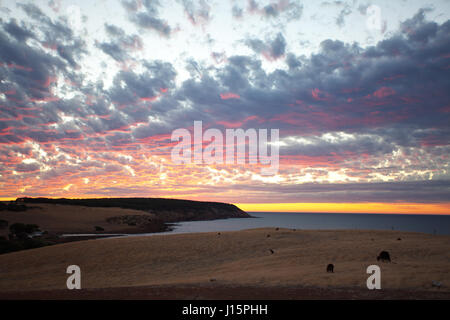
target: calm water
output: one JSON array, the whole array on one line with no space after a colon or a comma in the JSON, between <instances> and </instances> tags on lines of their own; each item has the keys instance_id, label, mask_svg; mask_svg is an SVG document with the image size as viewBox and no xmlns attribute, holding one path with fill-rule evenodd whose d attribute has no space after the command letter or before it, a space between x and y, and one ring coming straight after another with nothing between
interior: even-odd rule
<instances>
[{"instance_id":1,"label":"calm water","mask_svg":"<svg viewBox=\"0 0 450 320\"><path fill-rule=\"evenodd\" d=\"M303 229L365 229L388 230L411 231L445 235L450 235L450 215L427 215L383 214L348 214L326 213L271 213L249 212L249 214L257 218L241 219L226 219L207 221L199 221L183 222L176 225L174 230L165 234L181 233L204 232L232 231L255 228L272 227Z\"/></svg>"}]
</instances>

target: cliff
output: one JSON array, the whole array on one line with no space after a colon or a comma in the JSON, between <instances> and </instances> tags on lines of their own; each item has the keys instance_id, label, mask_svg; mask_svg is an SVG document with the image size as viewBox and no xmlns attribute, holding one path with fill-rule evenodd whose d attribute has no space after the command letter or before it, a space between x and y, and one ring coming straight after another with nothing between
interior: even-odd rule
<instances>
[{"instance_id":1,"label":"cliff","mask_svg":"<svg viewBox=\"0 0 450 320\"><path fill-rule=\"evenodd\" d=\"M49 204L70 205L90 207L114 207L144 211L151 214L165 222L173 222L233 218L247 218L251 216L246 213L234 205L225 203L215 202L207 202L186 200L158 198L108 198L86 199L71 199L61 198L57 199L41 198L28 198L18 198L16 202L24 204Z\"/></svg>"}]
</instances>

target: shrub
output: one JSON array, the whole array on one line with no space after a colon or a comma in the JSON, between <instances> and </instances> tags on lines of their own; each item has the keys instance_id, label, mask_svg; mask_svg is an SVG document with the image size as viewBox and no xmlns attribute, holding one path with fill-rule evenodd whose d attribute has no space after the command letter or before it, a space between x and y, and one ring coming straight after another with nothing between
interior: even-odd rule
<instances>
[{"instance_id":1,"label":"shrub","mask_svg":"<svg viewBox=\"0 0 450 320\"><path fill-rule=\"evenodd\" d=\"M20 242L7 240L5 239L0 239L0 254L12 252L22 250L24 249L23 245Z\"/></svg>"},{"instance_id":2,"label":"shrub","mask_svg":"<svg viewBox=\"0 0 450 320\"><path fill-rule=\"evenodd\" d=\"M28 208L27 206L22 204L11 203L5 204L7 203L0 202L0 211L1 211L5 210L18 212L22 211L26 211Z\"/></svg>"},{"instance_id":3,"label":"shrub","mask_svg":"<svg viewBox=\"0 0 450 320\"><path fill-rule=\"evenodd\" d=\"M39 230L39 226L35 224L34 224L33 224L13 223L9 228L11 234L20 238L26 237L27 235Z\"/></svg>"},{"instance_id":4,"label":"shrub","mask_svg":"<svg viewBox=\"0 0 450 320\"><path fill-rule=\"evenodd\" d=\"M0 254L29 249L37 248L49 245L53 244L52 243L38 239L31 239L27 238L21 239L7 240L3 238L0 238Z\"/></svg>"},{"instance_id":5,"label":"shrub","mask_svg":"<svg viewBox=\"0 0 450 320\"><path fill-rule=\"evenodd\" d=\"M8 227L8 221L0 219L0 229L4 229L4 228Z\"/></svg>"},{"instance_id":6,"label":"shrub","mask_svg":"<svg viewBox=\"0 0 450 320\"><path fill-rule=\"evenodd\" d=\"M27 209L27 207L25 205L19 204L10 203L9 205L8 203L7 210L19 212L22 211L26 211Z\"/></svg>"}]
</instances>

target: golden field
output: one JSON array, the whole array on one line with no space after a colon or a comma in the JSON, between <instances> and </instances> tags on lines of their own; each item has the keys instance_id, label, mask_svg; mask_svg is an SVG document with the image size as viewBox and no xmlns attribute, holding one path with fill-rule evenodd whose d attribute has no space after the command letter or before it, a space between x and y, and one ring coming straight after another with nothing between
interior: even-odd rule
<instances>
[{"instance_id":1,"label":"golden field","mask_svg":"<svg viewBox=\"0 0 450 320\"><path fill-rule=\"evenodd\" d=\"M79 241L0 255L0 292L66 289L66 267L74 264L80 266L82 288L107 288L161 286L250 286L263 288L278 287L365 288L368 275L366 271L367 265L378 264L381 268L381 289L400 289L405 290L450 292L450 237L394 231L357 231L353 230L331 231L313 231L282 229L255 229L235 232L160 235ZM383 249L391 254L392 263L377 262L376 257ZM333 262L335 273L326 273L326 265ZM432 281L439 281L444 285L439 289L431 287Z\"/></svg>"}]
</instances>

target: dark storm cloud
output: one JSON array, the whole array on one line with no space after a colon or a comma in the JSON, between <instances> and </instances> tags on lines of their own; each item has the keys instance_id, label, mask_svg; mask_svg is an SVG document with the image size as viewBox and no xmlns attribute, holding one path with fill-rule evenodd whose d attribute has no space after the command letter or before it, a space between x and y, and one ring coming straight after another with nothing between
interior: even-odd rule
<instances>
[{"instance_id":1,"label":"dark storm cloud","mask_svg":"<svg viewBox=\"0 0 450 320\"><path fill-rule=\"evenodd\" d=\"M84 41L74 35L65 20L53 20L46 16L40 9L33 5L19 5L32 20L32 24L18 23L14 20L3 23L0 30L0 79L8 79L0 84L0 92L4 93L6 98L0 111L2 126L7 131L1 136L2 143L16 143L26 140L43 142L56 141L61 141L80 138L80 134L75 132L79 128L70 128L66 125L62 125L57 129L48 129L49 125L61 122L60 112L70 115L81 115L85 112L80 99L64 100L54 95L54 84L60 79L64 87L68 82L75 86L81 82L83 76L75 70L78 66L77 62L86 51ZM31 30L31 24L36 28L41 32L34 34ZM33 38L33 42L25 42L29 38Z\"/></svg>"},{"instance_id":2,"label":"dark storm cloud","mask_svg":"<svg viewBox=\"0 0 450 320\"><path fill-rule=\"evenodd\" d=\"M12 84L11 90L15 90L14 96L21 101L25 100L28 96L30 98L41 99L47 97L49 93L46 83L56 72L60 70L64 71L66 66L64 62L58 57L51 56L38 49L32 48L22 41L13 40L0 30L0 61L3 66L0 71L3 79L9 79Z\"/></svg>"},{"instance_id":3,"label":"dark storm cloud","mask_svg":"<svg viewBox=\"0 0 450 320\"><path fill-rule=\"evenodd\" d=\"M132 58L130 54L134 51L141 50L143 46L142 39L137 35L126 35L124 31L120 28L113 25L105 24L105 29L107 33L110 37L112 41L108 42L96 43L96 46L100 49L106 54L110 56L115 60L119 62L124 62Z\"/></svg>"},{"instance_id":4,"label":"dark storm cloud","mask_svg":"<svg viewBox=\"0 0 450 320\"><path fill-rule=\"evenodd\" d=\"M254 51L265 56L270 59L277 59L285 54L286 45L286 41L282 33L278 33L276 37L272 39L270 39L265 42L259 39L249 39L245 41L246 45L250 47Z\"/></svg>"},{"instance_id":5,"label":"dark storm cloud","mask_svg":"<svg viewBox=\"0 0 450 320\"><path fill-rule=\"evenodd\" d=\"M176 72L170 63L159 61L153 61L151 62L146 62L144 65L147 71L139 75L138 75L131 71L122 71L117 74L114 79L114 85L108 93L111 100L120 104L130 104L138 102L141 99L146 100L150 100L158 95L162 89L173 88Z\"/></svg>"},{"instance_id":6,"label":"dark storm cloud","mask_svg":"<svg viewBox=\"0 0 450 320\"><path fill-rule=\"evenodd\" d=\"M34 38L35 36L33 33L24 26L19 26L14 18L10 22L5 24L4 27L5 31L12 35L16 40L21 41L25 41L29 38Z\"/></svg>"},{"instance_id":7,"label":"dark storm cloud","mask_svg":"<svg viewBox=\"0 0 450 320\"><path fill-rule=\"evenodd\" d=\"M288 22L300 19L302 15L303 9L303 5L298 3L297 1L287 1L279 0L276 2L272 2L268 4L261 8L258 3L253 0L249 0L247 10L251 13L256 13L260 14L264 17L269 19L282 18L283 21ZM236 16L233 11L233 16L237 17Z\"/></svg>"},{"instance_id":8,"label":"dark storm cloud","mask_svg":"<svg viewBox=\"0 0 450 320\"><path fill-rule=\"evenodd\" d=\"M131 1L122 1L122 4L126 10L127 9L129 16L129 20L134 23L140 28L155 31L162 35L167 37L171 35L172 30L167 21L159 18L159 12L160 2L156 0L149 0L139 1L133 0ZM144 11L138 11L139 7L143 5Z\"/></svg>"},{"instance_id":9,"label":"dark storm cloud","mask_svg":"<svg viewBox=\"0 0 450 320\"><path fill-rule=\"evenodd\" d=\"M301 62L299 60L294 54L290 53L288 53L286 57L286 64L288 65L289 69L293 69L297 68L301 66Z\"/></svg>"},{"instance_id":10,"label":"dark storm cloud","mask_svg":"<svg viewBox=\"0 0 450 320\"><path fill-rule=\"evenodd\" d=\"M396 141L385 140L383 135L377 135L374 133L365 135L360 134L354 137L342 137L339 135L333 135L328 139L317 136L308 137L306 143L295 141L285 141L286 145L282 149L282 155L305 155L313 157L317 157L329 155L354 154L387 154L397 149Z\"/></svg>"},{"instance_id":11,"label":"dark storm cloud","mask_svg":"<svg viewBox=\"0 0 450 320\"><path fill-rule=\"evenodd\" d=\"M450 200L450 181L436 180L434 181L421 181L387 182L355 183L327 183L323 184L313 183L305 183L293 185L283 185L275 186L271 184L236 185L232 186L234 190L244 189L262 193L260 201L264 199L264 192L270 193L277 199L282 199L286 202L327 202L329 198L336 202L417 202L418 198L422 203L435 203Z\"/></svg>"},{"instance_id":12,"label":"dark storm cloud","mask_svg":"<svg viewBox=\"0 0 450 320\"><path fill-rule=\"evenodd\" d=\"M72 67L76 67L77 65L76 61L80 58L82 54L86 53L85 44L81 38L75 36L67 21L67 17L64 17L57 20L52 20L46 15L34 4L18 4L18 6L22 8L28 16L40 24L40 31L44 34L44 38L41 40L43 45L54 48L56 49L60 57L67 61Z\"/></svg>"},{"instance_id":13,"label":"dark storm cloud","mask_svg":"<svg viewBox=\"0 0 450 320\"><path fill-rule=\"evenodd\" d=\"M450 200L450 181L435 180L435 181L384 182L374 183L351 183L341 184L325 183L321 184L315 183L305 183L293 185L281 185L267 184L255 182L251 184L237 184L230 186L209 186L205 187L197 185L195 186L184 184L179 184L177 190L183 190L183 188L194 188L195 194L226 194L226 191L239 191L252 193L252 200L256 203L272 202L274 198L281 202L294 203L302 202L309 203L316 203L327 202L330 198L335 202L340 203L355 202L359 203L364 202L373 202L422 203L437 203ZM127 194L130 192L144 196L148 194L149 190L146 185L145 188L137 187L123 188L107 187L100 191L107 195L113 192L118 192L118 194ZM182 191L174 191L171 195L183 194ZM151 191L156 193L161 192L157 187ZM161 195L167 195L166 189ZM226 197L221 201L229 201Z\"/></svg>"},{"instance_id":14,"label":"dark storm cloud","mask_svg":"<svg viewBox=\"0 0 450 320\"><path fill-rule=\"evenodd\" d=\"M445 88L450 84L446 72L446 58L442 57L449 49L448 23L441 25L425 22L423 15L419 14L404 23L404 29L408 30L367 49L337 41L327 40L322 43L320 51L309 58L300 58L291 53L286 54L287 71L277 70L269 74L263 70L259 59L245 56L230 56L224 66L211 72L192 60L189 64L201 78L187 80L176 90L174 82L176 72L168 62L149 62L145 64L147 71L139 75L131 71L121 71L115 77L113 87L106 92L99 89L83 89L86 94L105 97L75 112L76 101L68 103L57 102L50 103L66 113L85 117L85 122L96 132L125 128L130 124L152 116L163 120L161 125L151 125L152 130L141 129L138 135L141 139L145 133L163 134L181 126L189 120L202 119L210 121L217 119L237 123L250 117L256 117L242 124L281 128L282 135L307 135L341 131L353 134L368 133L354 142L342 141L335 145L320 139L313 139L313 145L307 146L293 143L281 150L287 155L298 153L314 156L319 156L341 150L374 154L388 153L400 145L409 147L420 145L447 145L449 134L447 127L448 113L438 111L445 107L448 100ZM105 29L112 39L110 43L101 44L102 49L121 61L127 57L126 45L120 48L114 46L127 42L127 35L118 27L106 24ZM254 50L261 52L267 50L273 58L286 53L286 43L281 33L271 41L251 40L247 42ZM64 70L64 63L54 57L50 58L44 54L37 61L43 61L42 70L50 70L56 66ZM22 65L36 72L37 63L29 64L19 61L20 54L10 53L11 59L2 58L4 62ZM222 100L219 95L232 92L240 99ZM116 106L125 118L107 108L111 101ZM25 73L21 69L4 68L2 72ZM53 115L41 118L54 123L59 119ZM187 109L180 106L182 102L188 102L191 107ZM90 113L97 114L103 118L87 118ZM6 38L2 45L11 43L12 39ZM36 120L30 117L23 120L31 123ZM25 47L16 50L25 52L31 48ZM172 90L169 94L161 94L168 88ZM436 127L431 131L423 131L430 126ZM34 49L28 56L37 55ZM39 78L49 79L46 73ZM10 50L2 50L4 57ZM23 92L21 84L17 94Z\"/></svg>"},{"instance_id":15,"label":"dark storm cloud","mask_svg":"<svg viewBox=\"0 0 450 320\"><path fill-rule=\"evenodd\" d=\"M33 4L26 4L18 3L20 4L16 4L20 7L25 11L28 16L36 20L44 21L48 21L49 19L42 11L39 7Z\"/></svg>"},{"instance_id":16,"label":"dark storm cloud","mask_svg":"<svg viewBox=\"0 0 450 320\"><path fill-rule=\"evenodd\" d=\"M115 60L121 62L123 62L129 57L127 51L122 49L120 45L116 43L109 43L103 42L105 43L99 43L97 46L105 53L110 56Z\"/></svg>"},{"instance_id":17,"label":"dark storm cloud","mask_svg":"<svg viewBox=\"0 0 450 320\"><path fill-rule=\"evenodd\" d=\"M169 36L171 32L171 27L163 20L144 13L137 13L136 16L131 19L134 22L140 27L144 29L147 29L154 30L161 34L165 36Z\"/></svg>"},{"instance_id":18,"label":"dark storm cloud","mask_svg":"<svg viewBox=\"0 0 450 320\"><path fill-rule=\"evenodd\" d=\"M281 148L281 153L287 155L299 154L313 156L350 152L354 154L365 153L375 155L389 154L400 147L444 146L449 144L450 134L448 127L449 113L446 108L449 100L447 89L450 85L447 73L448 59L444 56L450 51L449 22L439 25L425 21L420 13L404 23L409 29L364 50L356 44L348 44L338 41L327 40L322 42L320 51L309 58L300 58L292 54L287 54L286 61L290 70L277 70L269 74L262 70L260 59L243 56L230 56L223 67L210 74L199 71L203 76L200 80L191 79L184 82L180 89L175 91L169 105L175 110L182 110L187 119L219 119L232 123L240 123L244 126L259 126L280 128L282 136L291 135L308 136L331 132L345 132L351 135L361 135L355 140L338 139L334 143L318 138L312 140L312 145L292 144ZM246 43L259 53L270 47L274 57L279 55L286 50L283 41L264 42L260 40L250 40ZM238 95L239 99L221 100L219 94L229 92ZM177 101L189 101L192 109L179 109ZM162 110L161 102L155 102L153 111ZM197 115L212 109L212 114ZM253 120L242 122L251 116ZM169 121L173 126L177 121Z\"/></svg>"},{"instance_id":19,"label":"dark storm cloud","mask_svg":"<svg viewBox=\"0 0 450 320\"><path fill-rule=\"evenodd\" d=\"M113 37L123 37L125 34L124 30L114 25L109 24L105 24L105 30L107 33L109 35Z\"/></svg>"},{"instance_id":20,"label":"dark storm cloud","mask_svg":"<svg viewBox=\"0 0 450 320\"><path fill-rule=\"evenodd\" d=\"M243 56L233 56L228 58L228 63L219 74L218 76L221 81L225 87L232 91L242 90L250 85L249 81L250 77L249 78L250 74L254 75L256 71L261 71L261 62L258 60L253 60L249 57Z\"/></svg>"}]
</instances>

